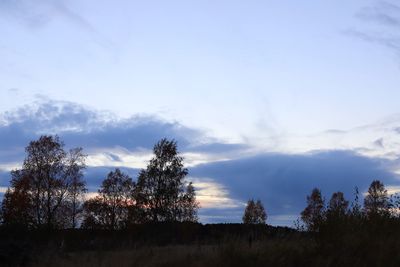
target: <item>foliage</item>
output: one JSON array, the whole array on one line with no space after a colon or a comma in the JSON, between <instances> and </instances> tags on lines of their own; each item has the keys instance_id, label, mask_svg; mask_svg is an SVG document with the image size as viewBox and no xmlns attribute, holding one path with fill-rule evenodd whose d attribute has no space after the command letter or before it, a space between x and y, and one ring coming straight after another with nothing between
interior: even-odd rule
<instances>
[{"instance_id":1,"label":"foliage","mask_svg":"<svg viewBox=\"0 0 400 267\"><path fill-rule=\"evenodd\" d=\"M13 189L12 191L9 187L6 191L2 202L1 209L2 221L4 225L8 225L25 226L32 225L33 221L33 211L32 213L33 206L28 193L29 188L27 179L18 179L18 184L14 185Z\"/></svg>"},{"instance_id":2,"label":"foliage","mask_svg":"<svg viewBox=\"0 0 400 267\"><path fill-rule=\"evenodd\" d=\"M318 188L314 188L310 196L307 196L307 205L305 209L301 212L301 218L302 220L305 224L308 230L313 232L319 230L319 227L321 223L324 219L324 215L325 207L324 200L321 194L321 192Z\"/></svg>"},{"instance_id":3,"label":"foliage","mask_svg":"<svg viewBox=\"0 0 400 267\"><path fill-rule=\"evenodd\" d=\"M87 194L86 182L83 178L83 173L81 170L85 163L83 160L86 156L82 152L82 148L78 148L70 150L69 164L71 167L70 169L71 181L70 181L67 193L66 208L67 206L66 213L70 218L69 223L70 223L69 227L73 228L77 228L82 216L83 208L83 203L86 192Z\"/></svg>"},{"instance_id":4,"label":"foliage","mask_svg":"<svg viewBox=\"0 0 400 267\"><path fill-rule=\"evenodd\" d=\"M82 172L85 167L85 156L80 148L72 149L67 153L64 149L64 144L59 140L58 136L41 136L38 140L30 142L26 150L27 154L21 169L15 170L11 172L11 185L2 204L3 219L5 224L22 224L27 227L38 227L57 228L72 227L76 226L76 218L79 211L78 207L79 203L78 195L85 190L85 185L82 181ZM69 213L72 216L64 216Z\"/></svg>"},{"instance_id":5,"label":"foliage","mask_svg":"<svg viewBox=\"0 0 400 267\"><path fill-rule=\"evenodd\" d=\"M38 140L30 142L26 149L26 156L21 169L17 169L11 172L10 188L5 192L0 211L0 218L3 225L31 228L53 228L57 229L74 228L80 226L84 228L121 229L137 223L174 221L197 222L197 212L199 208L193 184L184 181L188 171L183 165L183 158L178 154L176 141L163 139L154 146L154 157L149 163L146 169L141 171L138 180L138 185L126 174L117 169L109 173L98 191L98 196L83 203L87 191L83 171L86 167L85 162L86 157L81 148L74 148L68 151L64 150L64 143L56 136L41 136Z\"/></svg>"},{"instance_id":6,"label":"foliage","mask_svg":"<svg viewBox=\"0 0 400 267\"><path fill-rule=\"evenodd\" d=\"M366 215L372 217L382 215L389 215L389 211L390 205L389 199L387 191L382 183L378 180L374 180L371 184L368 190L368 193L364 200L364 208Z\"/></svg>"},{"instance_id":7,"label":"foliage","mask_svg":"<svg viewBox=\"0 0 400 267\"><path fill-rule=\"evenodd\" d=\"M349 202L345 198L343 193L341 192L336 192L334 193L333 193L328 205L327 210L327 217L333 217L342 218L346 216L348 212Z\"/></svg>"},{"instance_id":8,"label":"foliage","mask_svg":"<svg viewBox=\"0 0 400 267\"><path fill-rule=\"evenodd\" d=\"M129 207L134 205L135 201L133 198L133 193L135 186L135 184L129 176L118 169L111 171L103 181L101 187L98 191L98 196L85 202L84 207L84 215L83 228L94 228L117 229L124 228L128 222Z\"/></svg>"},{"instance_id":9,"label":"foliage","mask_svg":"<svg viewBox=\"0 0 400 267\"><path fill-rule=\"evenodd\" d=\"M252 199L247 202L247 205L242 219L244 224L264 224L266 223L267 215L265 211L264 207L260 200L256 200L258 201L256 202Z\"/></svg>"},{"instance_id":10,"label":"foliage","mask_svg":"<svg viewBox=\"0 0 400 267\"><path fill-rule=\"evenodd\" d=\"M40 251L49 250L49 255L66 255L72 251L80 249L103 252L115 249L127 249L135 253L146 244L154 252L161 246L173 244L184 244L190 247L189 252L182 257L176 253L177 260L168 257L171 250L158 256L151 252L145 257L141 254L132 258L135 263L179 266L187 266L195 262L211 266L358 266L397 266L400 259L397 252L400 248L400 194L389 196L382 182L374 179L365 195L363 205L356 187L354 201L350 204L341 191L333 193L327 205L319 189L315 188L307 198L307 205L300 215L305 227L297 221L299 232L289 228L279 229L265 225L267 216L261 201L249 200L243 216L243 224L231 225L202 225L197 223L197 212L199 208L193 184L185 181L188 171L183 164L183 158L178 154L176 141L163 139L154 146L154 155L146 169L140 171L137 184L129 176L118 169L110 172L102 183L97 196L82 203L87 190L83 174L86 158L80 147L65 152L64 145L57 136L43 136L28 145L22 168L12 171L10 186L4 195L0 212L2 223L0 230L0 261L6 265L25 266L28 258ZM58 263L69 264L62 258L49 258L48 265L55 265L53 259ZM79 230L70 229L80 225L84 228ZM125 263L131 267L132 260ZM100 265L99 261L92 265Z\"/></svg>"},{"instance_id":11,"label":"foliage","mask_svg":"<svg viewBox=\"0 0 400 267\"><path fill-rule=\"evenodd\" d=\"M136 203L143 212L143 221L159 222L180 221L197 221L197 215L198 204L195 199L194 189L190 183L185 193L185 178L189 171L183 165L183 159L178 153L176 141L172 140L163 139L155 145L153 150L154 156L150 161L146 169L141 170L139 174L135 195Z\"/></svg>"},{"instance_id":12,"label":"foliage","mask_svg":"<svg viewBox=\"0 0 400 267\"><path fill-rule=\"evenodd\" d=\"M192 182L191 182L187 185L185 194L181 195L180 203L182 205L180 214L179 221L188 222L196 222L198 221L198 217L197 212L199 208L199 203L196 199L196 195L194 186L193 186Z\"/></svg>"}]
</instances>

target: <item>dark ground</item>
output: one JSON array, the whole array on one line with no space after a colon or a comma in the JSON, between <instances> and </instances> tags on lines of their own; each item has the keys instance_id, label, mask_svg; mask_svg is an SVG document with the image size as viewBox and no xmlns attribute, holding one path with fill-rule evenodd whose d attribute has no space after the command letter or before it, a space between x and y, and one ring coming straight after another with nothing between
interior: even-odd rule
<instances>
[{"instance_id":1,"label":"dark ground","mask_svg":"<svg viewBox=\"0 0 400 267\"><path fill-rule=\"evenodd\" d=\"M209 267L238 266L400 266L400 246L399 231L369 232L370 228L350 233L314 234L299 232L289 228L235 224L218 224L210 225L178 224L158 224L138 225L126 230L117 231L95 230L70 230L54 231L38 230L32 231L8 228L0 228L0 266L115 266L119 267L130 266L205 266Z\"/></svg>"}]
</instances>

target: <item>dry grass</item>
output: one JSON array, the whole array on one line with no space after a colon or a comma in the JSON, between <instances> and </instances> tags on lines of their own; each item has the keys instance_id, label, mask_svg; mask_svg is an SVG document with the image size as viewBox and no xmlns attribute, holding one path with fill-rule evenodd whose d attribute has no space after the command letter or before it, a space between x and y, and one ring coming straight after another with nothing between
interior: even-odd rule
<instances>
[{"instance_id":1,"label":"dry grass","mask_svg":"<svg viewBox=\"0 0 400 267\"><path fill-rule=\"evenodd\" d=\"M43 255L39 255L33 262L32 267L52 266L67 267L73 266L102 267L112 266L123 267L129 267L138 266L142 267L165 266L177 266L196 267L205 266L209 267L216 266L220 267L225 266L291 266L298 265L297 258L304 258L304 248L297 243L295 244L288 241L271 241L269 242L255 243L250 248L249 244L241 243L229 242L222 245L206 245L174 246L156 247L138 248L130 250L116 251L88 251L58 254L48 252Z\"/></svg>"}]
</instances>

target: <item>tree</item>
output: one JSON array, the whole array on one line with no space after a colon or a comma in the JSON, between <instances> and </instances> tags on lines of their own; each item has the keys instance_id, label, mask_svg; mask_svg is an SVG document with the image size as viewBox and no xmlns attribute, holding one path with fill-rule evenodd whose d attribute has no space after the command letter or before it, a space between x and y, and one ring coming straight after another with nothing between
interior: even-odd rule
<instances>
[{"instance_id":1,"label":"tree","mask_svg":"<svg viewBox=\"0 0 400 267\"><path fill-rule=\"evenodd\" d=\"M345 200L344 195L342 192L336 192L334 193L333 193L328 205L327 212L327 216L332 216L337 218L341 218L345 216L347 214L349 205L349 201Z\"/></svg>"},{"instance_id":2,"label":"tree","mask_svg":"<svg viewBox=\"0 0 400 267\"><path fill-rule=\"evenodd\" d=\"M83 228L90 228L120 229L125 227L128 222L128 218L129 208L135 204L135 200L133 198L133 193L135 186L135 184L129 176L118 169L115 169L115 171L111 171L103 181L101 187L98 191L98 196L85 202L84 207L84 217Z\"/></svg>"},{"instance_id":3,"label":"tree","mask_svg":"<svg viewBox=\"0 0 400 267\"><path fill-rule=\"evenodd\" d=\"M367 216L384 215L388 215L390 210L390 204L388 195L387 191L384 186L383 183L378 180L374 180L369 187L367 195L364 200L364 209Z\"/></svg>"},{"instance_id":4,"label":"tree","mask_svg":"<svg viewBox=\"0 0 400 267\"><path fill-rule=\"evenodd\" d=\"M108 214L107 211L108 210L106 205L100 196L96 196L96 197L86 200L83 205L83 221L80 228L87 229L105 229L109 228Z\"/></svg>"},{"instance_id":5,"label":"tree","mask_svg":"<svg viewBox=\"0 0 400 267\"><path fill-rule=\"evenodd\" d=\"M351 213L349 211L349 201L346 200L342 192L336 192L332 194L332 195L325 213L325 217L323 222L319 225L320 235L325 237L323 238L329 238L329 240L336 240L337 236L346 231L347 229Z\"/></svg>"},{"instance_id":6,"label":"tree","mask_svg":"<svg viewBox=\"0 0 400 267\"><path fill-rule=\"evenodd\" d=\"M320 224L323 222L324 218L324 200L322 197L321 192L318 188L314 188L310 196L307 196L307 205L305 209L301 212L301 218L304 223L309 231L318 231Z\"/></svg>"},{"instance_id":7,"label":"tree","mask_svg":"<svg viewBox=\"0 0 400 267\"><path fill-rule=\"evenodd\" d=\"M181 196L181 200L180 200L182 207L182 212L181 216L180 221L191 222L197 222L198 220L197 212L199 207L199 203L196 200L196 196L194 187L191 181L187 186L186 189L186 193Z\"/></svg>"},{"instance_id":8,"label":"tree","mask_svg":"<svg viewBox=\"0 0 400 267\"><path fill-rule=\"evenodd\" d=\"M24 177L23 179L13 180L12 188L8 188L4 195L1 207L2 223L5 225L23 226L24 227L28 226L32 226L33 222L33 208L30 196L28 192L29 190L29 180Z\"/></svg>"},{"instance_id":9,"label":"tree","mask_svg":"<svg viewBox=\"0 0 400 267\"><path fill-rule=\"evenodd\" d=\"M86 187L86 183L83 178L82 170L86 166L83 160L86 156L82 152L82 148L71 149L68 165L70 166L69 170L70 180L68 191L67 202L67 211L69 215L69 226L73 228L77 227L81 217L83 210L83 202L85 194L87 191Z\"/></svg>"},{"instance_id":10,"label":"tree","mask_svg":"<svg viewBox=\"0 0 400 267\"><path fill-rule=\"evenodd\" d=\"M73 182L76 177L82 178L82 172L85 167L84 162L86 157L81 152L80 148L74 149L67 153L64 149L64 144L60 140L58 136L41 136L38 140L30 142L26 149L27 155L23 163L22 168L11 172L12 179L8 198L2 204L4 210L8 212L15 210L16 214L9 214L9 218L15 219L20 214L30 215L29 226L36 227L64 227L69 224L68 219L65 215L67 210L69 209L68 204ZM18 210L11 206L19 207ZM14 203L18 199L19 203Z\"/></svg>"},{"instance_id":11,"label":"tree","mask_svg":"<svg viewBox=\"0 0 400 267\"><path fill-rule=\"evenodd\" d=\"M189 217L185 216L183 218L192 220L197 219L197 210L198 206L195 201L195 194L194 189L190 186L188 191L185 193L185 183L184 179L189 171L183 166L183 159L178 153L176 141L172 140L162 139L153 147L154 156L150 161L146 169L140 171L137 183L136 198L138 205L142 209L144 217L144 221L160 222L169 221L180 221L182 218L181 214L190 214Z\"/></svg>"},{"instance_id":12,"label":"tree","mask_svg":"<svg viewBox=\"0 0 400 267\"><path fill-rule=\"evenodd\" d=\"M355 187L354 192L354 199L351 205L350 211L350 215L354 218L352 219L358 218L356 219L361 219L363 215L363 213L359 198L359 191L358 187Z\"/></svg>"},{"instance_id":13,"label":"tree","mask_svg":"<svg viewBox=\"0 0 400 267\"><path fill-rule=\"evenodd\" d=\"M263 205L260 200L256 200L258 201L256 202L252 199L248 201L248 202L242 219L244 224L265 224L266 222L267 216Z\"/></svg>"}]
</instances>

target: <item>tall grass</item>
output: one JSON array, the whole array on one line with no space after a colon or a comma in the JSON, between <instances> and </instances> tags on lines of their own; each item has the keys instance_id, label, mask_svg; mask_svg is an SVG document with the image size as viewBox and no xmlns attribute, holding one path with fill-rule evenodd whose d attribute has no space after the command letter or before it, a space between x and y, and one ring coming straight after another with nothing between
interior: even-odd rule
<instances>
[{"instance_id":1,"label":"tall grass","mask_svg":"<svg viewBox=\"0 0 400 267\"><path fill-rule=\"evenodd\" d=\"M234 266L305 266L307 263L307 255L311 250L311 244L302 244L298 241L290 240L273 240L269 241L261 241L250 244L242 241L231 241L218 245L180 245L159 247L155 246L118 251L86 251L63 253L46 252L34 258L30 266L34 267L51 266L68 267L72 266L97 267L103 267L112 266L123 267L142 266L140 267L173 266L198 267L203 266L211 267Z\"/></svg>"}]
</instances>

